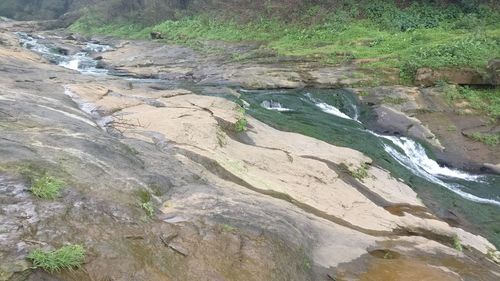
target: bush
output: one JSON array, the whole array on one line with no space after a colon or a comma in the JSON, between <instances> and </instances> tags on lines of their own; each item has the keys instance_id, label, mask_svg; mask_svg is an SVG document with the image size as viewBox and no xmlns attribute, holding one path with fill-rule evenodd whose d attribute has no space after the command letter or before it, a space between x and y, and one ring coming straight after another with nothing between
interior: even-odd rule
<instances>
[{"instance_id":1,"label":"bush","mask_svg":"<svg viewBox=\"0 0 500 281\"><path fill-rule=\"evenodd\" d=\"M247 130L248 121L247 120L245 117L241 117L239 118L238 118L236 123L235 124L235 131L238 132L243 132Z\"/></svg>"},{"instance_id":2,"label":"bush","mask_svg":"<svg viewBox=\"0 0 500 281\"><path fill-rule=\"evenodd\" d=\"M85 257L86 252L83 246L79 245L67 245L53 251L47 251L39 249L34 250L29 254L27 258L32 261L34 268L40 268L51 273L57 272L61 270L68 269L78 268L83 264Z\"/></svg>"}]
</instances>

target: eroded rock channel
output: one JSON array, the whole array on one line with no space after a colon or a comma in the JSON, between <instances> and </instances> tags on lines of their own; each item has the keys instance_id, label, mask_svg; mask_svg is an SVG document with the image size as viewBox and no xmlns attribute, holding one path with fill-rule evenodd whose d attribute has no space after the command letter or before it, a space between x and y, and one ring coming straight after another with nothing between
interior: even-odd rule
<instances>
[{"instance_id":1,"label":"eroded rock channel","mask_svg":"<svg viewBox=\"0 0 500 281\"><path fill-rule=\"evenodd\" d=\"M408 165L404 149L419 143L371 132L358 119L360 111L351 103L336 107L322 100L324 95L310 91L291 94L296 103L280 100L272 93L238 91L233 85L247 86L257 76L244 75L244 69L235 67L232 76L229 70L201 74L196 71L177 67L168 61L155 61L146 66L133 64L133 57L149 53L138 44L114 43L112 50L95 42L79 42L58 37L49 32L19 36L13 32L26 30L26 24L1 23L0 70L0 280L351 280L498 280L500 273L495 245L481 236L445 222L427 208L401 176L385 167L367 151L335 145L290 127L278 130L282 121L292 125L297 103L335 117L324 122L349 122L351 129L343 127L348 141L350 132L358 131L367 141L387 140L378 144L387 156L400 166ZM26 255L35 248L56 248L67 243L77 243L85 246L88 253L84 264L77 270L52 273L32 269ZM30 191L30 178L49 173L65 182L61 196L53 201L36 198ZM174 58L188 60L217 69L216 63L177 47L160 46ZM466 193L489 212L498 214L498 198ZM154 211L150 217L140 205L143 194L148 194ZM449 194L460 197L464 191L450 185ZM426 166L414 166L421 172L412 176L426 178ZM272 76L261 87L271 87L278 76ZM98 55L100 60L91 60L91 54L111 50ZM429 174L437 181L450 184L437 175ZM281 119L266 114L289 114ZM459 252L453 244L459 243L464 250ZM276 118L268 125L265 117ZM382 149L390 144L394 151ZM155 79L138 79L146 75ZM292 89L302 85L290 83Z\"/></svg>"}]
</instances>

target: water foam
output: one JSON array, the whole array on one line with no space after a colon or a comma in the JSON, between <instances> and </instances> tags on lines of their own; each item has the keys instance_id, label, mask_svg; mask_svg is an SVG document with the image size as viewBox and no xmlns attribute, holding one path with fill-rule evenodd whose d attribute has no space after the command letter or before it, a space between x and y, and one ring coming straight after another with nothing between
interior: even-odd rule
<instances>
[{"instance_id":1,"label":"water foam","mask_svg":"<svg viewBox=\"0 0 500 281\"><path fill-rule=\"evenodd\" d=\"M268 101L269 100L266 100L261 103L261 107L265 108L265 109L277 111L282 112L292 111L292 109L286 108L282 106L279 102L276 102L272 100Z\"/></svg>"},{"instance_id":2,"label":"water foam","mask_svg":"<svg viewBox=\"0 0 500 281\"><path fill-rule=\"evenodd\" d=\"M324 112L338 117L356 121L346 114L342 112L337 108L329 104L325 103L318 99L313 98L311 94L306 92L305 96Z\"/></svg>"}]
</instances>

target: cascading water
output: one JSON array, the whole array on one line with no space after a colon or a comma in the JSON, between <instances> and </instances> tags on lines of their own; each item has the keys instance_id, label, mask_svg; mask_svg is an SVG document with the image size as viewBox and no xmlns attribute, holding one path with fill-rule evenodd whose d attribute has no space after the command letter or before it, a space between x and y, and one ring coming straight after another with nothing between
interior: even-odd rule
<instances>
[{"instance_id":1,"label":"cascading water","mask_svg":"<svg viewBox=\"0 0 500 281\"><path fill-rule=\"evenodd\" d=\"M73 55L65 55L57 53L57 51L52 48L47 47L45 44L39 43L39 40L47 39L42 36L32 36L21 32L15 33L19 38L22 45L24 47L40 54L47 59L52 62L66 68L78 71L85 74L96 75L108 74L107 70L103 68L99 68L99 62L90 57L89 54L100 52L104 52L112 49L110 46L93 43L87 43L83 46L81 51Z\"/></svg>"},{"instance_id":2,"label":"cascading water","mask_svg":"<svg viewBox=\"0 0 500 281\"><path fill-rule=\"evenodd\" d=\"M481 229L495 244L500 245L500 238L497 232L500 226L498 218L500 214L500 176L492 175L472 175L466 172L440 166L429 154L421 144L406 137L381 135L367 129L361 121L371 119L370 110L360 110L355 97L352 93L346 90L290 90L286 92L258 91L251 91L241 92L242 96L250 105L248 112L256 118L280 130L297 132L306 135L337 145L349 147L360 151L372 158L375 164L390 171L393 176L401 179L414 188L421 197L426 199L428 204L435 206L435 210L449 210L453 213L458 213ZM278 112L259 105L266 100L271 100L292 111Z\"/></svg>"}]
</instances>

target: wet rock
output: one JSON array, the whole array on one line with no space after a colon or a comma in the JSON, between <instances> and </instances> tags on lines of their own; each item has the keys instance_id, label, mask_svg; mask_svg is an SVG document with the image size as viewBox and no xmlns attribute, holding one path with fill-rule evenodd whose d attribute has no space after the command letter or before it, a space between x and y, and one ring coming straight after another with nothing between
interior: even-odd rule
<instances>
[{"instance_id":1,"label":"wet rock","mask_svg":"<svg viewBox=\"0 0 500 281\"><path fill-rule=\"evenodd\" d=\"M496 164L486 163L482 165L487 169L487 170L497 174L500 174L500 164Z\"/></svg>"},{"instance_id":2,"label":"wet rock","mask_svg":"<svg viewBox=\"0 0 500 281\"><path fill-rule=\"evenodd\" d=\"M408 116L401 112L384 105L375 108L374 110L377 116L375 127L380 131L391 134L402 135L406 135L418 139L426 141L437 148L442 150L444 148L436 137L428 128L424 126L420 120Z\"/></svg>"},{"instance_id":3,"label":"wet rock","mask_svg":"<svg viewBox=\"0 0 500 281\"><path fill-rule=\"evenodd\" d=\"M163 39L163 37L162 33L158 32L151 32L150 34L150 38L154 40Z\"/></svg>"},{"instance_id":4,"label":"wet rock","mask_svg":"<svg viewBox=\"0 0 500 281\"><path fill-rule=\"evenodd\" d=\"M61 47L56 47L55 49L57 53L62 55L67 56L71 53L70 52L68 49Z\"/></svg>"}]
</instances>

